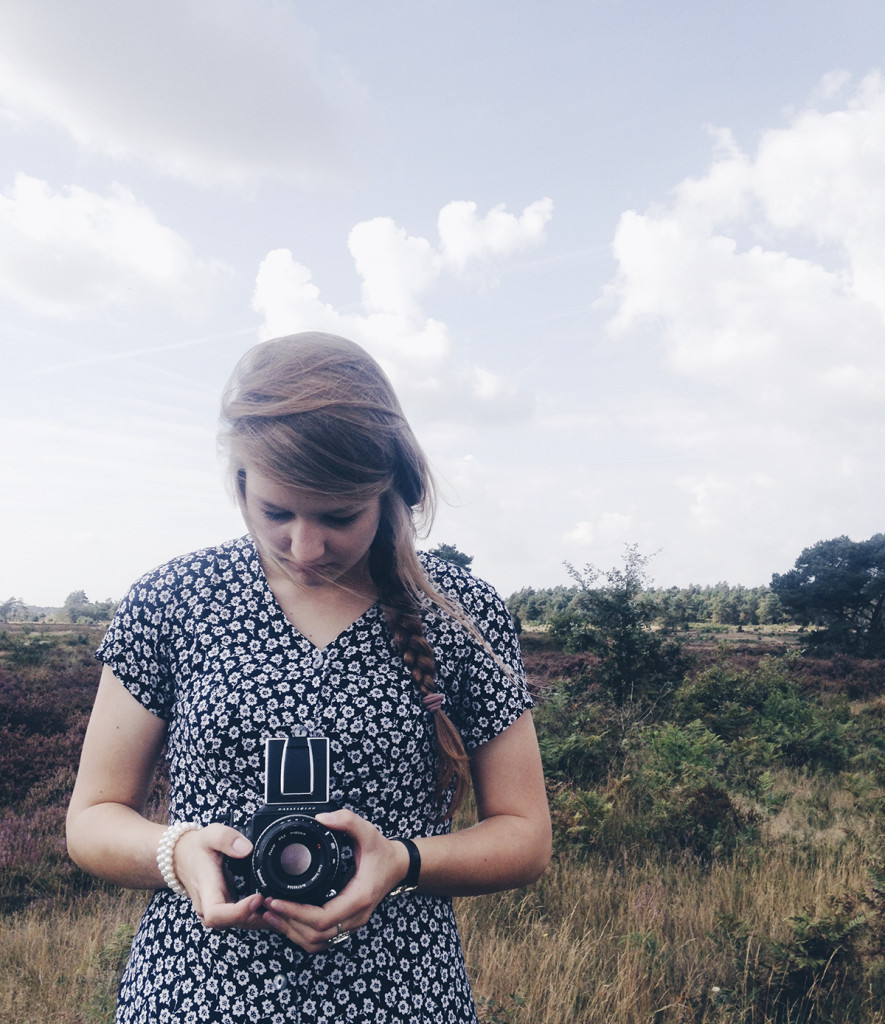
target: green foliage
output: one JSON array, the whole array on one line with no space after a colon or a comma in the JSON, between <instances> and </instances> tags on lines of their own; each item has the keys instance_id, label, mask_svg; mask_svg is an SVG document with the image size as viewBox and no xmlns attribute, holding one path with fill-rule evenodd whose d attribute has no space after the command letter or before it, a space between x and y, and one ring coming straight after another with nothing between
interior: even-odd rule
<instances>
[{"instance_id":1,"label":"green foliage","mask_svg":"<svg viewBox=\"0 0 885 1024\"><path fill-rule=\"evenodd\" d=\"M513 1015L518 1009L526 1006L526 1000L518 993L510 993L506 1002L492 997L478 997L475 1002L481 1024L511 1024L515 1020Z\"/></svg>"},{"instance_id":2,"label":"green foliage","mask_svg":"<svg viewBox=\"0 0 885 1024\"><path fill-rule=\"evenodd\" d=\"M566 780L579 786L592 785L604 781L617 757L622 739L621 721L606 701L599 701L587 697L593 686L586 685L586 676L579 676L575 682L562 684L546 694L544 699L535 710L535 719L546 777Z\"/></svg>"},{"instance_id":3,"label":"green foliage","mask_svg":"<svg viewBox=\"0 0 885 1024\"><path fill-rule=\"evenodd\" d=\"M627 546L623 567L610 569L604 574L589 564L580 572L570 565L567 569L579 588L570 610L554 617L550 634L570 652L588 651L597 655L599 661L592 679L610 694L619 707L628 702L662 699L684 673L688 665L681 646L651 629L655 609L642 598L647 579L646 568L649 558L640 554L635 546Z\"/></svg>"},{"instance_id":4,"label":"green foliage","mask_svg":"<svg viewBox=\"0 0 885 1024\"><path fill-rule=\"evenodd\" d=\"M454 545L442 543L431 549L430 554L434 555L459 566L469 569L473 561L473 556L468 555L461 551Z\"/></svg>"},{"instance_id":5,"label":"green foliage","mask_svg":"<svg viewBox=\"0 0 885 1024\"><path fill-rule=\"evenodd\" d=\"M850 717L845 702L835 702L825 705L812 695L804 694L791 674L797 662L789 658L765 658L754 671L736 669L723 652L716 664L684 682L674 695L671 706L672 717L678 722L700 721L716 735L731 744L726 774L733 781L747 781L764 767L783 765L811 771L820 769L835 772L846 767L849 754L848 735Z\"/></svg>"},{"instance_id":6,"label":"green foliage","mask_svg":"<svg viewBox=\"0 0 885 1024\"><path fill-rule=\"evenodd\" d=\"M64 603L64 616L69 622L77 624L92 624L109 621L113 616L118 602L109 599L99 602L90 602L83 590L70 593Z\"/></svg>"},{"instance_id":7,"label":"green foliage","mask_svg":"<svg viewBox=\"0 0 885 1024\"><path fill-rule=\"evenodd\" d=\"M613 802L601 791L562 784L551 787L550 798L551 814L554 825L554 842L557 851L574 850L585 853L594 848L601 848L604 844L603 830L607 820L614 808Z\"/></svg>"},{"instance_id":8,"label":"green foliage","mask_svg":"<svg viewBox=\"0 0 885 1024\"><path fill-rule=\"evenodd\" d=\"M733 851L740 839L751 834L755 816L737 808L722 778L725 744L698 721L684 726L671 723L639 729L629 741L630 752L627 759L629 804L632 811L632 829L639 828L640 835L665 849L686 851L704 861Z\"/></svg>"},{"instance_id":9,"label":"green foliage","mask_svg":"<svg viewBox=\"0 0 885 1024\"><path fill-rule=\"evenodd\" d=\"M705 864L756 842L765 817L779 813L786 796L774 785L775 772L798 771L807 776L836 774L866 763L879 779L885 778L885 742L880 724L885 718L885 700L863 715L852 715L845 698L821 695L805 686L800 656L762 657L749 667L724 644L713 662L699 669L671 673L662 687L658 646L653 642L642 646L646 609L636 609L636 572L626 577L611 577L620 587L613 597L594 591L587 605L613 631L606 637L597 622L586 624L583 635L593 635L596 652L577 673L547 689L535 713L559 849L610 853L652 844L666 854L687 853ZM625 663L608 655L621 644L631 652L629 693L612 683L614 669Z\"/></svg>"},{"instance_id":10,"label":"green foliage","mask_svg":"<svg viewBox=\"0 0 885 1024\"><path fill-rule=\"evenodd\" d=\"M26 607L23 601L15 597L11 597L0 603L0 622L7 623L5 622L20 621L24 616L26 611Z\"/></svg>"},{"instance_id":11,"label":"green foliage","mask_svg":"<svg viewBox=\"0 0 885 1024\"><path fill-rule=\"evenodd\" d=\"M733 626L771 625L789 621L779 598L767 586L747 587L720 582L715 585L661 588L645 587L642 599L647 606L654 624L668 632L684 630L702 624ZM549 625L558 617L579 611L581 587L576 585L541 589L527 587L513 593L507 600L508 608L526 623L534 626Z\"/></svg>"},{"instance_id":12,"label":"green foliage","mask_svg":"<svg viewBox=\"0 0 885 1024\"><path fill-rule=\"evenodd\" d=\"M873 657L885 652L885 534L877 534L865 541L854 542L844 535L804 549L789 572L772 576L771 588L791 615L802 624L821 627L814 639L832 650L848 651Z\"/></svg>"}]
</instances>

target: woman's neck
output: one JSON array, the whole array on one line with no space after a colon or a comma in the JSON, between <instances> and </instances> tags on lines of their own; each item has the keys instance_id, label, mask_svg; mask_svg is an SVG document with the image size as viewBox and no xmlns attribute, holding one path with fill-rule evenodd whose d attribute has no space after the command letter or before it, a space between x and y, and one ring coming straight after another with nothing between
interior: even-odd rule
<instances>
[{"instance_id":1,"label":"woman's neck","mask_svg":"<svg viewBox=\"0 0 885 1024\"><path fill-rule=\"evenodd\" d=\"M268 584L283 613L296 629L317 647L325 647L363 615L378 600L378 591L367 572L361 574L356 581L335 580L308 586L290 578L281 567L267 563L262 559Z\"/></svg>"}]
</instances>

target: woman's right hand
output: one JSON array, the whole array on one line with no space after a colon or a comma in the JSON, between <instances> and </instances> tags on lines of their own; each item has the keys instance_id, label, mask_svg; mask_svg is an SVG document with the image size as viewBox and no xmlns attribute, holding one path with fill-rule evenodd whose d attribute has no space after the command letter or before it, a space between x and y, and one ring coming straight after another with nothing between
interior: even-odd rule
<instances>
[{"instance_id":1,"label":"woman's right hand","mask_svg":"<svg viewBox=\"0 0 885 1024\"><path fill-rule=\"evenodd\" d=\"M260 894L254 893L238 901L232 899L223 864L225 855L238 859L250 855L252 848L251 842L237 830L223 824L215 823L200 829L186 832L177 839L173 853L173 867L176 875L192 901L196 914L206 928L222 929L232 927L267 929L262 917L264 901Z\"/></svg>"},{"instance_id":2,"label":"woman's right hand","mask_svg":"<svg viewBox=\"0 0 885 1024\"><path fill-rule=\"evenodd\" d=\"M79 866L100 878L122 886L152 890L164 885L157 863L157 846L165 827L144 816L158 758L167 737L167 723L139 704L108 667L104 667L84 743L79 769L67 816L68 853ZM206 928L246 927L268 930L261 914L262 897L255 893L235 902L224 875L224 856L239 857L248 855L253 846L238 830L218 822L201 829L184 832L176 841L173 853L173 867Z\"/></svg>"}]
</instances>

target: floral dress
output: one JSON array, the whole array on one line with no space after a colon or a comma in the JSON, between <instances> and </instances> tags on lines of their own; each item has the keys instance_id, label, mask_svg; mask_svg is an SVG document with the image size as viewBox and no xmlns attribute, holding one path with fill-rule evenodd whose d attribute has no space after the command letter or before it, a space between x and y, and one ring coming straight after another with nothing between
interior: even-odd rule
<instances>
[{"instance_id":1,"label":"floral dress","mask_svg":"<svg viewBox=\"0 0 885 1024\"><path fill-rule=\"evenodd\" d=\"M263 802L264 739L305 734L330 738L330 801L364 816L388 836L428 836L447 832L435 802L436 766L433 726L376 604L323 649L315 648L285 617L269 587L252 539L248 536L174 560L139 579L119 608L97 654L142 705L168 722L167 755L170 779L169 821L193 820L203 824L251 815ZM116 1021L141 1024L370 1022L374 1024L466 1024L477 1021L450 899L417 894L386 898L346 945L311 955L276 933L243 929L205 930L188 900L165 888L155 893L140 924L120 989ZM459 567L430 555L420 556L435 585L464 608L508 672L468 630L430 608L424 612L425 635L435 650L439 689L469 751L505 730L530 706L516 635L504 604L492 588Z\"/></svg>"}]
</instances>

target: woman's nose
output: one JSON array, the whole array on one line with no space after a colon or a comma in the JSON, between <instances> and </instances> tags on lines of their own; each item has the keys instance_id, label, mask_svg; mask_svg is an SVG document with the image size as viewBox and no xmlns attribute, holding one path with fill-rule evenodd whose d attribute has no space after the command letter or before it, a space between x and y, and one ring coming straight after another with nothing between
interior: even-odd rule
<instances>
[{"instance_id":1,"label":"woman's nose","mask_svg":"<svg viewBox=\"0 0 885 1024\"><path fill-rule=\"evenodd\" d=\"M292 524L290 536L290 548L293 559L302 564L309 564L321 558L325 549L325 543L321 528L308 522L299 521Z\"/></svg>"}]
</instances>

